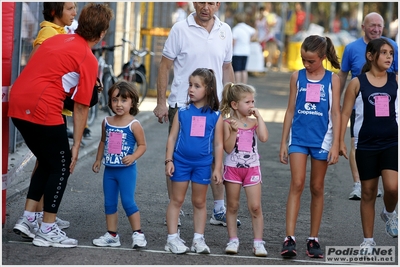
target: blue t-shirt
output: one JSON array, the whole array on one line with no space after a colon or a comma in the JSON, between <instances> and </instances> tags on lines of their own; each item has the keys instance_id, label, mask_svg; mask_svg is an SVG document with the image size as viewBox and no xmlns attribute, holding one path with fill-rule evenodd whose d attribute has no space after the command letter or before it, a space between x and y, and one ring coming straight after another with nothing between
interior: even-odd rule
<instances>
[{"instance_id":1,"label":"blue t-shirt","mask_svg":"<svg viewBox=\"0 0 400 267\"><path fill-rule=\"evenodd\" d=\"M351 79L359 75L366 61L365 56L367 44L364 41L362 37L349 44L345 47L343 54L341 62L341 71L346 72L351 71ZM387 39L391 43L394 48L394 57L391 68L388 69L388 72L398 72L398 48L397 43L390 39L385 37L381 37Z\"/></svg>"},{"instance_id":2,"label":"blue t-shirt","mask_svg":"<svg viewBox=\"0 0 400 267\"><path fill-rule=\"evenodd\" d=\"M323 78L319 81L311 81L307 79L305 68L298 71L297 90L297 94L294 114L290 131L289 140L289 145L293 145L317 148L322 148L329 151L331 147L333 138L331 117L332 99L332 78L333 72L326 70ZM320 95L319 102L306 102L307 84L320 85Z\"/></svg>"},{"instance_id":3,"label":"blue t-shirt","mask_svg":"<svg viewBox=\"0 0 400 267\"><path fill-rule=\"evenodd\" d=\"M195 164L198 166L206 166L212 164L213 158L214 137L216 124L220 116L220 112L209 109L203 113L203 108L198 108L192 104L190 104L186 107L179 108L178 115L180 128L176 142L173 158L186 164ZM203 127L195 127L202 124L204 122L204 134L199 134L199 131L192 130L195 128L203 130ZM199 120L199 124L195 122ZM197 135L204 135L202 136L195 136Z\"/></svg>"}]
</instances>

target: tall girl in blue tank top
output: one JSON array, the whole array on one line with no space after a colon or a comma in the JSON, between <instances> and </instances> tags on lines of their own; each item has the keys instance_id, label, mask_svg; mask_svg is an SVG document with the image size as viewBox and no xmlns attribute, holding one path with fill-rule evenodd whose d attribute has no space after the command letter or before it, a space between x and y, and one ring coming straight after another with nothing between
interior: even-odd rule
<instances>
[{"instance_id":1,"label":"tall girl in blue tank top","mask_svg":"<svg viewBox=\"0 0 400 267\"><path fill-rule=\"evenodd\" d=\"M177 228L179 214L191 181L192 195L194 234L192 245L190 250L195 253L210 254L210 248L205 244L204 234L207 217L206 202L206 196L208 185L212 182L218 184L222 184L223 134L223 121L219 109L215 75L212 69L198 68L189 76L188 105L179 109L174 117L171 130L167 142L165 168L166 176L170 177L172 189L166 215L168 235L165 250L177 254L187 253L190 249L184 245L185 242L181 239ZM213 156L216 164L212 173Z\"/></svg>"},{"instance_id":2,"label":"tall girl in blue tank top","mask_svg":"<svg viewBox=\"0 0 400 267\"><path fill-rule=\"evenodd\" d=\"M146 247L147 242L141 229L140 214L139 210L135 202L135 194L137 175L136 161L146 152L146 142L143 128L139 122L134 116L139 112L138 107L138 93L133 84L123 81L119 81L112 86L108 91L109 99L108 105L115 114L114 116L106 117L102 123L102 134L97 153L96 160L91 169L98 174L102 161L105 166L103 178L104 203L106 216L107 232L102 236L92 241L93 245L104 247L108 246L112 247L121 246L120 238L117 232L118 220L118 195L121 195L121 202L132 229L132 248L139 248Z\"/></svg>"},{"instance_id":3,"label":"tall girl in blue tank top","mask_svg":"<svg viewBox=\"0 0 400 267\"><path fill-rule=\"evenodd\" d=\"M310 216L311 220L310 234L307 240L306 254L313 258L323 258L323 253L319 244L318 235L322 217L324 202L324 180L328 165L338 163L340 124L340 81L337 75L325 69L322 61L326 59L331 62L332 66L339 69L340 65L331 38L314 35L310 35L303 41L301 48L301 55L303 64L305 68L293 73L290 80L290 90L287 110L284 119L279 158L281 163L286 164L290 162L291 180L286 208L286 235L281 253L282 257L292 257L297 255L295 233L296 223L300 207L300 200L304 188L306 177L307 158L310 154L311 162L310 188L311 194Z\"/></svg>"},{"instance_id":4,"label":"tall girl in blue tank top","mask_svg":"<svg viewBox=\"0 0 400 267\"><path fill-rule=\"evenodd\" d=\"M355 153L357 167L359 171L361 184L361 198L360 209L364 240L360 246L364 249L370 249L376 245L373 237L376 195L378 190L379 176L381 176L384 190L384 208L380 215L385 224L385 230L390 237L398 237L398 217L395 210L398 200L398 76L392 72L387 72L394 59L394 48L385 38L370 40L366 48L366 62L360 75L352 79L347 87L343 103L340 142L340 154L347 158L347 151L344 139L346 127L354 105L356 115L354 126L354 131L356 154Z\"/></svg>"}]
</instances>

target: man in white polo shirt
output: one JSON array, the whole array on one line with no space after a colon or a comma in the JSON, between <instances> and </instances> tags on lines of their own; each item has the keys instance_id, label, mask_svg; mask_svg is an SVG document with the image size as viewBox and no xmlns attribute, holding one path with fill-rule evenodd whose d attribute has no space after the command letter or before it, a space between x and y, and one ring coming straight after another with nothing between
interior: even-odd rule
<instances>
[{"instance_id":1,"label":"man in white polo shirt","mask_svg":"<svg viewBox=\"0 0 400 267\"><path fill-rule=\"evenodd\" d=\"M218 10L220 6L220 2L193 2L195 12L191 13L185 20L175 23L172 28L164 46L163 53L159 68L157 82L157 105L154 110L154 114L160 123L166 122L170 122L169 131L175 114L178 108L186 105L187 101L187 93L189 85L188 79L191 73L197 68L207 68L212 69L215 73L217 84L217 89L219 100L221 100L222 96L223 85L228 82L234 82L234 74L231 62L232 60L232 33L229 25L221 21L215 14ZM211 183L214 201L214 210L210 220L210 224L226 226L226 221L224 199L224 188L223 184L217 185ZM174 78L171 86L171 90L168 100L168 108L166 104L166 93L168 84L169 74L173 66ZM170 180L167 176L167 184L168 194L170 197ZM241 224L238 219L238 226Z\"/></svg>"}]
</instances>

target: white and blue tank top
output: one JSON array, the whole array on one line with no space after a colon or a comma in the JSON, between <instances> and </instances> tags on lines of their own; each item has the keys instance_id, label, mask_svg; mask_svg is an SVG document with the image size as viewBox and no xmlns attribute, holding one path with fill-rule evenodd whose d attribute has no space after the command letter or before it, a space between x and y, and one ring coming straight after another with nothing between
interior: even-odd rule
<instances>
[{"instance_id":1,"label":"white and blue tank top","mask_svg":"<svg viewBox=\"0 0 400 267\"><path fill-rule=\"evenodd\" d=\"M331 147L333 138L331 114L332 102L332 77L333 73L331 71L325 70L325 74L320 81L312 81L307 79L306 73L306 69L301 69L298 73L296 103L289 136L289 145L306 146L304 147L320 148L329 151ZM307 90L319 88L319 94L314 96L311 101L307 98L306 100Z\"/></svg>"},{"instance_id":2,"label":"white and blue tank top","mask_svg":"<svg viewBox=\"0 0 400 267\"><path fill-rule=\"evenodd\" d=\"M122 160L125 156L133 154L136 143L136 140L133 133L131 129L131 125L136 122L139 123L139 121L135 119L131 121L128 125L124 126L114 126L109 124L106 117L105 119L105 130L106 136L104 152L103 161L103 165L111 167L126 167L126 165L122 163ZM117 141L110 142L112 138L116 138ZM133 164L137 163L135 161Z\"/></svg>"}]
</instances>

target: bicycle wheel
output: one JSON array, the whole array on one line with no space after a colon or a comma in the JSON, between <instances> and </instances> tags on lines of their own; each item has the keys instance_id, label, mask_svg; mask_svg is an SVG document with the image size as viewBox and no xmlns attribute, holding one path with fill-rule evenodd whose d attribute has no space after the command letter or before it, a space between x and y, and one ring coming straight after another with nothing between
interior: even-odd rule
<instances>
[{"instance_id":1,"label":"bicycle wheel","mask_svg":"<svg viewBox=\"0 0 400 267\"><path fill-rule=\"evenodd\" d=\"M135 75L137 75L142 79L138 79L142 81L141 83L135 82L135 85L138 91L139 95L139 105L142 103L145 98L147 94L147 82L146 78L144 74L138 71L136 71Z\"/></svg>"},{"instance_id":2,"label":"bicycle wheel","mask_svg":"<svg viewBox=\"0 0 400 267\"><path fill-rule=\"evenodd\" d=\"M108 107L108 91L112 86L114 84L114 80L111 74L111 73L108 72L104 74L103 79L103 95L104 109L102 109L110 114L108 115L113 115L112 109Z\"/></svg>"},{"instance_id":3,"label":"bicycle wheel","mask_svg":"<svg viewBox=\"0 0 400 267\"><path fill-rule=\"evenodd\" d=\"M95 106L92 106L89 110L87 122L87 123L90 127L94 122L97 116L97 105L93 105Z\"/></svg>"}]
</instances>

